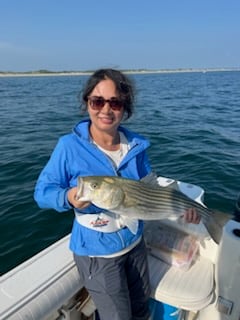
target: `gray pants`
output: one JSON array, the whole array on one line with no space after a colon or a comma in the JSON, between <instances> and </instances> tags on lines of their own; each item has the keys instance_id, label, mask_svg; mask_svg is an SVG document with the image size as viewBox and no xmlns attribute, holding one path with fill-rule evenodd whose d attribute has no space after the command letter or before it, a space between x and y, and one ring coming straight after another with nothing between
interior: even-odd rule
<instances>
[{"instance_id":1,"label":"gray pants","mask_svg":"<svg viewBox=\"0 0 240 320\"><path fill-rule=\"evenodd\" d=\"M111 258L105 258L81 256L74 255L74 257L79 273L84 285L91 296L97 308L101 320L147 320L150 314L149 313L148 302L150 293L149 277L147 259L147 254L144 240L142 240L134 249L122 256Z\"/></svg>"}]
</instances>

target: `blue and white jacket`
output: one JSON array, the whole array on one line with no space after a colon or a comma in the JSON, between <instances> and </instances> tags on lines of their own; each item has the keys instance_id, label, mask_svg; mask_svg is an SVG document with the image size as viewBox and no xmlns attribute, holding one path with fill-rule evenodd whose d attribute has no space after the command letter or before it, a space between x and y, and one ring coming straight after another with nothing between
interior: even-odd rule
<instances>
[{"instance_id":1,"label":"blue and white jacket","mask_svg":"<svg viewBox=\"0 0 240 320\"><path fill-rule=\"evenodd\" d=\"M72 133L63 136L59 140L48 162L42 171L39 177L35 188L34 197L40 208L51 208L61 212L73 209L67 198L67 191L71 188L77 185L77 176L92 176L96 175L119 176L137 180L141 179L151 172L151 169L147 155L146 150L149 146L149 142L143 137L120 126L118 130L123 132L128 141L130 149L116 170L109 159L91 140L89 133L90 120L84 120L77 124ZM70 248L76 255L88 255L93 256L113 254L125 249L135 242L142 236L143 230L143 222L140 221L136 235L134 234L126 227L111 233L96 231L88 228L78 223L75 218L73 226L70 243ZM76 209L80 213L96 213L104 211L93 205L83 209Z\"/></svg>"}]
</instances>

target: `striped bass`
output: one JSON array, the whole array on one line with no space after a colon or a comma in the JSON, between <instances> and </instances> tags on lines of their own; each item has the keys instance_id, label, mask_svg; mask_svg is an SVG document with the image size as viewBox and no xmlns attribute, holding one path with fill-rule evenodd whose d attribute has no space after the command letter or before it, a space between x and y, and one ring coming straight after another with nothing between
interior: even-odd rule
<instances>
[{"instance_id":1,"label":"striped bass","mask_svg":"<svg viewBox=\"0 0 240 320\"><path fill-rule=\"evenodd\" d=\"M81 201L88 201L99 207L129 219L152 220L157 220L169 218L176 219L182 216L190 208L195 208L212 239L219 244L222 234L222 227L225 222L231 218L211 211L207 208L190 198L181 192L170 187L161 187L160 185L120 177L110 176L86 176L84 177L78 177L78 187L76 196L76 200Z\"/></svg>"}]
</instances>

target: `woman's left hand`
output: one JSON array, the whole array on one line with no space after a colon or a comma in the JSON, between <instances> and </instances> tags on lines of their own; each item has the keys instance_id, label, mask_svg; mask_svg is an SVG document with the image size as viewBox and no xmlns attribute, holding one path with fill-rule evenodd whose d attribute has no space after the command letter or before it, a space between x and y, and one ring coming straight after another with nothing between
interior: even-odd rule
<instances>
[{"instance_id":1,"label":"woman's left hand","mask_svg":"<svg viewBox=\"0 0 240 320\"><path fill-rule=\"evenodd\" d=\"M200 215L198 214L196 209L194 208L189 208L184 214L184 218L187 223L199 224L199 223L201 219Z\"/></svg>"}]
</instances>

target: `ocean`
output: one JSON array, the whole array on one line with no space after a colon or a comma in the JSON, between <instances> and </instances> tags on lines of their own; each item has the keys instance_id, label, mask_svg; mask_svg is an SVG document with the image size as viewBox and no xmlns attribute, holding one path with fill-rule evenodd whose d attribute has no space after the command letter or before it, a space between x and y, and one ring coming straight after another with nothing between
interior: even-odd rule
<instances>
[{"instance_id":1,"label":"ocean","mask_svg":"<svg viewBox=\"0 0 240 320\"><path fill-rule=\"evenodd\" d=\"M233 213L236 199L240 190L240 72L236 71L223 72L196 72L129 74L135 83L137 96L134 115L123 125L146 136L150 141L149 155L154 171L159 175L199 185L205 190L205 203L210 208L228 213ZM73 212L58 213L53 210L40 210L32 198L36 180L41 170L46 163L59 137L71 131L74 125L84 117L80 113L79 94L88 76L60 76L0 77L0 245L0 274L3 274L56 241L70 232L73 220Z\"/></svg>"}]
</instances>

